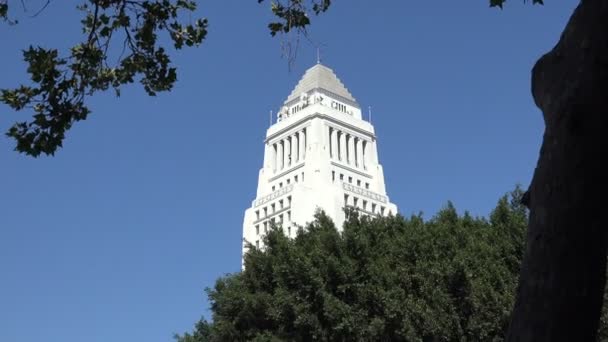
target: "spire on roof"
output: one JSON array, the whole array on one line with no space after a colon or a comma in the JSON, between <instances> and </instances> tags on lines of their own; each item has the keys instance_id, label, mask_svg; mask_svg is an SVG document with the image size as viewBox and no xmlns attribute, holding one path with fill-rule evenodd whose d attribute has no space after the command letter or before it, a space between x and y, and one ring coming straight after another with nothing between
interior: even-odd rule
<instances>
[{"instance_id":1,"label":"spire on roof","mask_svg":"<svg viewBox=\"0 0 608 342\"><path fill-rule=\"evenodd\" d=\"M321 62L320 51L320 47L317 47L317 64L320 64Z\"/></svg>"},{"instance_id":2,"label":"spire on roof","mask_svg":"<svg viewBox=\"0 0 608 342\"><path fill-rule=\"evenodd\" d=\"M307 70L285 102L285 104L295 100L299 99L300 95L315 90L320 90L330 95L334 95L343 100L350 102L354 105L358 106L357 102L348 90L332 70L319 62L317 64Z\"/></svg>"}]
</instances>

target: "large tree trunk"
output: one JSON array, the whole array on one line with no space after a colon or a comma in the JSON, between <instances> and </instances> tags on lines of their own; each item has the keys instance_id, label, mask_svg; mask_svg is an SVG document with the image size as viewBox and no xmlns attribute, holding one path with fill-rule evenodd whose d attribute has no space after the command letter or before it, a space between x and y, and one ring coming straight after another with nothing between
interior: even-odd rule
<instances>
[{"instance_id":1,"label":"large tree trunk","mask_svg":"<svg viewBox=\"0 0 608 342\"><path fill-rule=\"evenodd\" d=\"M608 219L603 212L606 208L608 169L601 165L608 157L608 14L608 0L582 0L570 19L557 45L537 62L532 71L532 93L537 106L542 110L545 123L545 132L538 162L528 193L530 216L526 250L521 271L520 284L507 341L595 341L601 309L605 280Z\"/></svg>"}]
</instances>

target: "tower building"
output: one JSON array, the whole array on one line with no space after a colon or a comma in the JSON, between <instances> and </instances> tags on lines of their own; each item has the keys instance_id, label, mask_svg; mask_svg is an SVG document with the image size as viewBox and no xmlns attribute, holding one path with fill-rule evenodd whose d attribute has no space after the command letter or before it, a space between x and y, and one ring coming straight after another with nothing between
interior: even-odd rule
<instances>
[{"instance_id":1,"label":"tower building","mask_svg":"<svg viewBox=\"0 0 608 342\"><path fill-rule=\"evenodd\" d=\"M378 160L377 140L372 123L363 120L360 106L348 90L331 69L320 63L307 70L278 112L276 122L268 128L264 144L264 164L259 173L256 198L245 212L243 228L243 239L262 248L262 238L273 222L281 225L286 235L294 237L298 226L311 222L316 209L323 209L340 230L345 219L344 207L354 207L363 215L386 215L398 213L396 205L390 202L386 192L383 169Z\"/></svg>"}]
</instances>

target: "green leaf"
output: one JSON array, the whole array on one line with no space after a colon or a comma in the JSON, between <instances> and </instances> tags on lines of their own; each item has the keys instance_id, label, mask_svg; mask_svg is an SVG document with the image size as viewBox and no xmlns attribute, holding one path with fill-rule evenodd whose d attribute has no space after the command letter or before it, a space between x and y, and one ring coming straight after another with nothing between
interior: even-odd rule
<instances>
[{"instance_id":1,"label":"green leaf","mask_svg":"<svg viewBox=\"0 0 608 342\"><path fill-rule=\"evenodd\" d=\"M502 9L503 7L503 5L506 0L490 0L490 7L498 7Z\"/></svg>"},{"instance_id":2,"label":"green leaf","mask_svg":"<svg viewBox=\"0 0 608 342\"><path fill-rule=\"evenodd\" d=\"M0 3L0 18L5 19L3 20L8 20L8 16L7 18L8 12L8 4L6 3Z\"/></svg>"}]
</instances>

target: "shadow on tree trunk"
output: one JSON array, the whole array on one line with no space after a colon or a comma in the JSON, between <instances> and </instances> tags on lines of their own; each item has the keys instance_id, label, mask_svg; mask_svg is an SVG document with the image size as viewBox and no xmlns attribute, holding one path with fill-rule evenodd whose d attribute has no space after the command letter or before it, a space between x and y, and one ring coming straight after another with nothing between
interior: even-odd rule
<instances>
[{"instance_id":1,"label":"shadow on tree trunk","mask_svg":"<svg viewBox=\"0 0 608 342\"><path fill-rule=\"evenodd\" d=\"M607 152L608 120L608 0L583 0L575 10L556 46L536 63L532 71L532 93L536 104L542 110L545 123L545 132L537 166L530 186L528 200L530 215L526 246L517 297L507 340L512 341L596 341L605 282L607 237L606 224L603 214L606 192L606 171L602 167Z\"/></svg>"}]
</instances>

